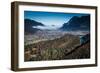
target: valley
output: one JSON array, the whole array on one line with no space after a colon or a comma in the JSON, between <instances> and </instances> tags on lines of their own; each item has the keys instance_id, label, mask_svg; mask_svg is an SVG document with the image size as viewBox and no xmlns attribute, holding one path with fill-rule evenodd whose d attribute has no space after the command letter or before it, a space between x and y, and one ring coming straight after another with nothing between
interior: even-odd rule
<instances>
[{"instance_id":1,"label":"valley","mask_svg":"<svg viewBox=\"0 0 100 73\"><path fill-rule=\"evenodd\" d=\"M69 34L68 32L48 31L44 32L46 31L40 31L34 34L35 35L30 35L29 40L26 41L29 43L24 45L25 49L25 56L24 54L25 58L25 61L35 61L50 60L57 60L68 59L68 58L66 55L76 49L76 47L80 46L81 45L80 42L80 37L78 35L79 32L76 33L78 34L73 34L74 32ZM82 33L81 31L81 35L85 35L87 34L86 32ZM89 50L89 46L87 46L88 48ZM71 58L71 57L69 58L70 60ZM32 41L31 43L29 42ZM85 47L84 49L86 49ZM57 34L54 34L55 33ZM30 38L31 37L33 38Z\"/></svg>"}]
</instances>

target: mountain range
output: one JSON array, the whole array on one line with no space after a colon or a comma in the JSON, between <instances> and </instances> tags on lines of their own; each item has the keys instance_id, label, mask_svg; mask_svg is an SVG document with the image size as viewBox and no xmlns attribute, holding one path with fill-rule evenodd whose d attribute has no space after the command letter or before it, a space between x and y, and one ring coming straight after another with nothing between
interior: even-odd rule
<instances>
[{"instance_id":1,"label":"mountain range","mask_svg":"<svg viewBox=\"0 0 100 73\"><path fill-rule=\"evenodd\" d=\"M88 16L80 16L82 17L75 16L71 18L68 22L63 24L63 26L59 29L62 30L67 31L65 30L69 31L82 30L89 30L90 28L90 15L86 15Z\"/></svg>"},{"instance_id":2,"label":"mountain range","mask_svg":"<svg viewBox=\"0 0 100 73\"><path fill-rule=\"evenodd\" d=\"M70 31L77 31L82 30L80 31L84 30L82 31L86 30L84 31L89 30L90 30L90 15L86 15L88 16L83 16L77 17L79 16L74 16L67 22L63 24L62 25L59 29L56 30ZM45 26L45 25L41 23L34 20L28 19L24 19L24 22L25 26L24 24L25 30L25 34L34 34L36 31L41 30L43 29L36 28L33 26Z\"/></svg>"}]
</instances>

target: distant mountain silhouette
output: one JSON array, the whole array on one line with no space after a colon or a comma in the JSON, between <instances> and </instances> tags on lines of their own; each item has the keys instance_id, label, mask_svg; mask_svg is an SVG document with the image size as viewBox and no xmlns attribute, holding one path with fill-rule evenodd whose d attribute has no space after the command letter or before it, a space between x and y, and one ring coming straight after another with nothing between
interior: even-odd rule
<instances>
[{"instance_id":1,"label":"distant mountain silhouette","mask_svg":"<svg viewBox=\"0 0 100 73\"><path fill-rule=\"evenodd\" d=\"M23 30L25 30L25 34L32 34L36 32L37 30L41 30L40 29L36 28L33 27L36 26L43 26L45 25L41 23L34 20L28 19L24 19L24 25L25 29Z\"/></svg>"},{"instance_id":2,"label":"distant mountain silhouette","mask_svg":"<svg viewBox=\"0 0 100 73\"><path fill-rule=\"evenodd\" d=\"M71 18L68 22L63 24L63 26L59 29L64 30L70 31L73 30L71 31L78 30L89 30L90 28L90 15L86 15L88 16L80 16L82 17L75 16Z\"/></svg>"}]
</instances>

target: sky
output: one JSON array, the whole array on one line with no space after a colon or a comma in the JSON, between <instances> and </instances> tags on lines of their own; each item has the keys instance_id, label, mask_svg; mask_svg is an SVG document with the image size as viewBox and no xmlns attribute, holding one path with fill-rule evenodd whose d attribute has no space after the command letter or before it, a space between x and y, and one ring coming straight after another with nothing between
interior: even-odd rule
<instances>
[{"instance_id":1,"label":"sky","mask_svg":"<svg viewBox=\"0 0 100 73\"><path fill-rule=\"evenodd\" d=\"M67 13L53 12L47 12L33 11L24 11L24 19L29 19L34 20L38 22L40 22L46 26L34 26L34 28L45 29L56 29L60 28L63 24L68 22L73 16L80 16L78 17L83 16L87 14L72 13Z\"/></svg>"}]
</instances>

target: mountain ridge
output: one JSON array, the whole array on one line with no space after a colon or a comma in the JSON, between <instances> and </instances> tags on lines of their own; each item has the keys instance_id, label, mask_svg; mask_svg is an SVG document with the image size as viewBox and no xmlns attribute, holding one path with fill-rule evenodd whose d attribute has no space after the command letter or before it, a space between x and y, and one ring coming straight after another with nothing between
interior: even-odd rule
<instances>
[{"instance_id":1,"label":"mountain ridge","mask_svg":"<svg viewBox=\"0 0 100 73\"><path fill-rule=\"evenodd\" d=\"M75 16L70 19L67 23L64 23L62 27L58 29L63 30L73 31L82 30L90 30L90 15L86 15L88 16L80 16L82 17Z\"/></svg>"},{"instance_id":2,"label":"mountain ridge","mask_svg":"<svg viewBox=\"0 0 100 73\"><path fill-rule=\"evenodd\" d=\"M36 26L45 26L45 25L41 23L34 20L28 19L24 19L24 25L25 29L23 30L25 30L25 34L32 34L39 30L41 29L35 28L33 27Z\"/></svg>"}]
</instances>

